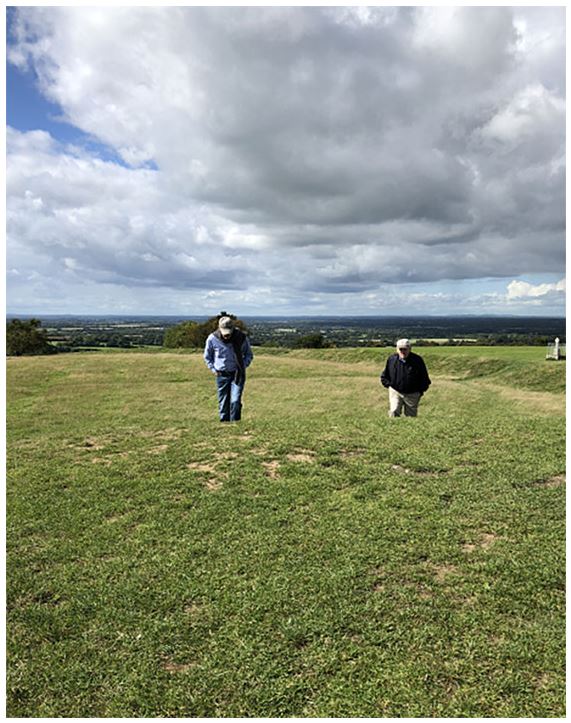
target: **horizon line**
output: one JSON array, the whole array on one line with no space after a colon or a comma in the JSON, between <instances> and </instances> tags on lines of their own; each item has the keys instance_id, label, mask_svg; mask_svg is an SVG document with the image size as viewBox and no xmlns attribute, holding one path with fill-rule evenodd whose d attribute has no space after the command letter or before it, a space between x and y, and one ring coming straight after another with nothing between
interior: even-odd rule
<instances>
[{"instance_id":1,"label":"horizon line","mask_svg":"<svg viewBox=\"0 0 571 723\"><path fill-rule=\"evenodd\" d=\"M414 314L330 314L313 314L291 313L285 312L281 314L242 314L241 318L277 319L284 318L313 318L317 319L336 318L435 318L447 317L460 318L472 317L489 318L493 317L508 318L543 318L566 319L566 315L559 313L544 314L498 313L470 313L460 314L456 313ZM126 312L121 314L115 313L94 313L90 312L80 313L59 312L55 313L16 312L6 311L6 317L20 316L44 318L51 317L61 317L78 318L82 317L103 318L146 318L150 317L175 318L210 318L218 314L200 314L132 313Z\"/></svg>"}]
</instances>

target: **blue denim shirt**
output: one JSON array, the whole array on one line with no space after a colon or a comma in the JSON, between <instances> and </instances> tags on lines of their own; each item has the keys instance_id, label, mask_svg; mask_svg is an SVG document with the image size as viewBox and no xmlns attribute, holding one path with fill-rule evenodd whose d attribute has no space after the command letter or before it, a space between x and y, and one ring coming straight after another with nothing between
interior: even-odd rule
<instances>
[{"instance_id":1,"label":"blue denim shirt","mask_svg":"<svg viewBox=\"0 0 571 723\"><path fill-rule=\"evenodd\" d=\"M226 343L217 338L214 334L210 334L207 339L204 352L204 359L209 369L214 372L220 371L231 372L237 370L237 362L232 343ZM245 368L249 366L253 358L253 354L248 339L245 337L242 347L242 353Z\"/></svg>"}]
</instances>

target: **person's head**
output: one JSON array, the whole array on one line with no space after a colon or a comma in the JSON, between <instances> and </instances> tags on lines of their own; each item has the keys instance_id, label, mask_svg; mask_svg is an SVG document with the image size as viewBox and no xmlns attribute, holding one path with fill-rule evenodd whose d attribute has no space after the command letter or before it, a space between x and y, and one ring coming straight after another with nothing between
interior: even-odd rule
<instances>
[{"instance_id":1,"label":"person's head","mask_svg":"<svg viewBox=\"0 0 571 723\"><path fill-rule=\"evenodd\" d=\"M227 340L231 337L234 330L234 324L231 318L227 316L220 318L218 326L220 332L223 339Z\"/></svg>"},{"instance_id":2,"label":"person's head","mask_svg":"<svg viewBox=\"0 0 571 723\"><path fill-rule=\"evenodd\" d=\"M406 359L410 353L411 347L411 342L407 339L401 339L397 341L396 347L398 354L401 359Z\"/></svg>"}]
</instances>

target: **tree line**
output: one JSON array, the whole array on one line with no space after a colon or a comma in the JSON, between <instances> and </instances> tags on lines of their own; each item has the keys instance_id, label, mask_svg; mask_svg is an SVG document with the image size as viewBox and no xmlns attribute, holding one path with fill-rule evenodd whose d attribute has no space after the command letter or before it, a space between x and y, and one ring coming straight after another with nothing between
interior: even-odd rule
<instances>
[{"instance_id":1,"label":"tree line","mask_svg":"<svg viewBox=\"0 0 571 723\"><path fill-rule=\"evenodd\" d=\"M164 332L142 330L137 332L137 338L133 339L121 333L117 329L100 331L95 334L80 331L71 338L53 343L46 330L41 327L41 321L37 319L24 320L12 319L7 323L6 340L7 355L12 356L47 354L76 351L90 347L138 348L150 345L163 347L168 349L181 348L198 349L204 347L208 335L217 328L219 320L222 316L230 316L238 328L250 335L250 331L246 323L235 315L222 311L204 322L186 321L167 328ZM415 346L518 346L522 345L543 346L553 342L553 338L543 335L520 333L475 334L476 339L449 339L443 343L431 340L419 339L415 342ZM344 340L340 343L319 332L310 332L286 340L279 338L263 341L263 346L285 346L289 348L326 348L355 345ZM367 347L391 347L395 340L388 337L366 342Z\"/></svg>"},{"instance_id":2,"label":"tree line","mask_svg":"<svg viewBox=\"0 0 571 723\"><path fill-rule=\"evenodd\" d=\"M41 328L41 322L36 319L25 320L13 319L7 323L6 336L6 352L8 356L36 355L51 354L57 353L57 347L49 343L46 330Z\"/></svg>"}]
</instances>

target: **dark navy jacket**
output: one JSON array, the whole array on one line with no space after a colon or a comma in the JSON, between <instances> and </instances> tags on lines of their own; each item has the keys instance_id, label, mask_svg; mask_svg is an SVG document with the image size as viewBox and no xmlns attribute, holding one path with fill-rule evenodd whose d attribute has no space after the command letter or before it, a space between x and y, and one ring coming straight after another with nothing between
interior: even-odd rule
<instances>
[{"instance_id":1,"label":"dark navy jacket","mask_svg":"<svg viewBox=\"0 0 571 723\"><path fill-rule=\"evenodd\" d=\"M405 361L400 360L398 353L392 354L388 359L385 368L380 376L381 382L385 387L390 387L403 394L419 392L424 393L428 388L431 383L424 360L417 354L410 352Z\"/></svg>"}]
</instances>

